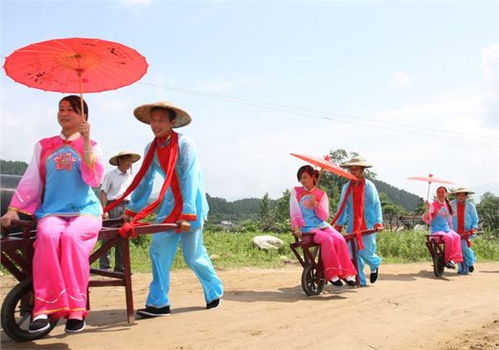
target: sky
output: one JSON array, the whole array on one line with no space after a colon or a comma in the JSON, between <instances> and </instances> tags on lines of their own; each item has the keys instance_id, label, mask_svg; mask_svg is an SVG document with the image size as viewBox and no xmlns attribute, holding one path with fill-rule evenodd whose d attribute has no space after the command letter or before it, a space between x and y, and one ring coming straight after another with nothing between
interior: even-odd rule
<instances>
[{"instance_id":1,"label":"sky","mask_svg":"<svg viewBox=\"0 0 499 350\"><path fill-rule=\"evenodd\" d=\"M101 144L106 159L124 149L141 153L152 137L150 128L133 117L133 109L141 104L165 100L182 107L192 116L192 124L176 130L193 139L198 147L206 190L211 195L231 200L268 195L277 199L285 189L297 185L296 172L303 162L290 156L290 152L322 157L335 148L355 151L372 164L377 178L422 197L426 196L427 184L405 179L430 173L481 193L487 190L499 195L499 1L163 1L157 0L117 1L22 1L0 0L0 53L2 61L15 50L31 43L64 37L88 37L115 41L133 48L145 56L149 65L148 71L137 83L115 90L84 95L89 107L92 138ZM12 81L3 70L0 76L1 130L0 159L29 161L35 143L41 138L56 135L60 130L56 117L58 102L65 94L32 89Z\"/></svg>"}]
</instances>

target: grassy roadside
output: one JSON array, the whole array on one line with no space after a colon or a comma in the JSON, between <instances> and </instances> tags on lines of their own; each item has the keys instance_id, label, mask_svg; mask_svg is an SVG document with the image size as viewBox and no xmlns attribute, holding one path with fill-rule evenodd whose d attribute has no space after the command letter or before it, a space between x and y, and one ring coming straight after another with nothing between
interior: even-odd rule
<instances>
[{"instance_id":1,"label":"grassy roadside","mask_svg":"<svg viewBox=\"0 0 499 350\"><path fill-rule=\"evenodd\" d=\"M238 233L219 231L206 231L204 235L205 246L217 269L237 267L282 267L289 261L296 262L295 258L288 245L294 240L291 234L272 234L284 241L284 246L278 250L263 251L253 247L251 241L254 236L268 234L259 231ZM379 234L377 239L378 253L384 259L384 263L404 263L426 261L431 260L425 244L425 232L411 231L391 232L387 231ZM473 248L477 255L479 261L499 261L499 240L495 239L490 235L485 234L473 240ZM150 272L150 262L148 250L150 239L150 235L131 245L132 267L134 272ZM180 245L173 264L173 269L185 268Z\"/></svg>"}]
</instances>

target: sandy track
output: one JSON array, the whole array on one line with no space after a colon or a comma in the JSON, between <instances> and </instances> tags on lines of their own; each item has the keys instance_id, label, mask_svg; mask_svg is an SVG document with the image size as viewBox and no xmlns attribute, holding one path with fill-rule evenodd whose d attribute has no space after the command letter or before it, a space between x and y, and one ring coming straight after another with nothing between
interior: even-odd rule
<instances>
[{"instance_id":1,"label":"sandy track","mask_svg":"<svg viewBox=\"0 0 499 350\"><path fill-rule=\"evenodd\" d=\"M430 263L391 265L382 266L380 279L374 286L359 289L346 287L334 288L329 284L321 296L308 298L301 290L300 281L301 268L297 266L280 269L240 269L219 271L226 290L222 306L215 310L204 310L204 302L200 286L190 271L177 271L172 274L172 314L163 318L139 320L133 326L125 323L124 290L118 287L93 288L91 292L92 311L87 321L87 328L82 334L64 335L62 321L48 337L32 343L14 343L2 333L2 349L254 349L300 349L313 348L352 349L442 349L446 350L463 349L499 349L499 263L479 263L475 272L469 276L461 276L447 271L442 280L434 278ZM141 307L145 299L150 278L149 274L136 274L133 279L135 306ZM2 280L2 298L13 282L5 275Z\"/></svg>"}]
</instances>

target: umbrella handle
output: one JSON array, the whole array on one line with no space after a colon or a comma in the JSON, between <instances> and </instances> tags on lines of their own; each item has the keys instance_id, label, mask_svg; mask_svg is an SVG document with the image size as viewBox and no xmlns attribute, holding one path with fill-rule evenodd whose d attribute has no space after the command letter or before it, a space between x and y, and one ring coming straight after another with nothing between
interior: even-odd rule
<instances>
[{"instance_id":1,"label":"umbrella handle","mask_svg":"<svg viewBox=\"0 0 499 350\"><path fill-rule=\"evenodd\" d=\"M78 71L79 82L80 90L80 111L81 115L85 118L84 111L83 92L82 79L82 75L80 71Z\"/></svg>"},{"instance_id":2,"label":"umbrella handle","mask_svg":"<svg viewBox=\"0 0 499 350\"><path fill-rule=\"evenodd\" d=\"M427 202L429 203L429 197L431 182L428 182L427 198L426 201ZM428 223L428 227L429 233L427 233L431 235L431 221L429 225Z\"/></svg>"}]
</instances>

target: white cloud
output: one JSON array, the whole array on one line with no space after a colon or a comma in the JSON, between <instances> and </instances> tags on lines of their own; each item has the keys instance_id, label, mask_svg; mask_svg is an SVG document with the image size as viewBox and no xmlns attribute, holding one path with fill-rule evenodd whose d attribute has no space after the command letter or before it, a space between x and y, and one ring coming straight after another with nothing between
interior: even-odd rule
<instances>
[{"instance_id":1,"label":"white cloud","mask_svg":"<svg viewBox=\"0 0 499 350\"><path fill-rule=\"evenodd\" d=\"M397 71L399 72L394 72L392 76L393 83L395 86L400 88L405 87L413 83L413 79L408 73L401 71Z\"/></svg>"},{"instance_id":2,"label":"white cloud","mask_svg":"<svg viewBox=\"0 0 499 350\"><path fill-rule=\"evenodd\" d=\"M119 2L120 4L130 8L149 8L149 7L153 1L154 0L120 0Z\"/></svg>"},{"instance_id":3,"label":"white cloud","mask_svg":"<svg viewBox=\"0 0 499 350\"><path fill-rule=\"evenodd\" d=\"M493 44L481 50L481 66L484 83L484 90L483 103L485 110L485 119L488 125L499 126L499 43L497 44Z\"/></svg>"}]
</instances>

